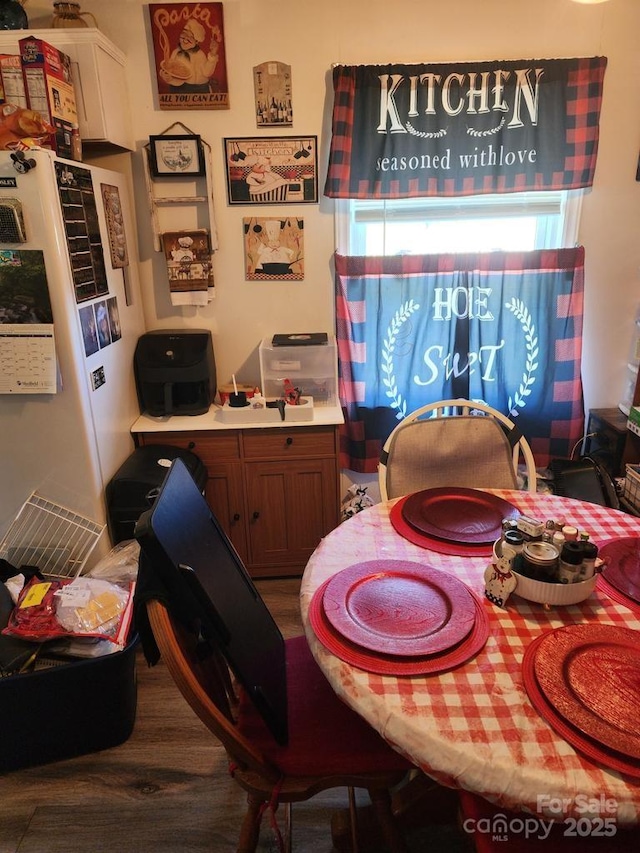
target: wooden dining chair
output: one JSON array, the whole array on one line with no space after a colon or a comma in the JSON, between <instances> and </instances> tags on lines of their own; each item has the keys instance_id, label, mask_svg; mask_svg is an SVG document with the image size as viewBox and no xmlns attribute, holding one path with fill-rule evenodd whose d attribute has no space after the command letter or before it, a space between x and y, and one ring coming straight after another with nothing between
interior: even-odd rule
<instances>
[{"instance_id":1,"label":"wooden dining chair","mask_svg":"<svg viewBox=\"0 0 640 853\"><path fill-rule=\"evenodd\" d=\"M231 775L247 793L248 808L240 830L237 853L255 853L263 812L270 811L273 820L278 804L285 804L284 838L280 842L280 850L291 850L291 804L308 799L324 790L341 786L366 789L374 806L383 836L392 853L406 853L407 848L392 814L390 792L406 775L411 765L383 741L373 729L339 700L314 661L303 636L286 641L289 740L286 746L278 745L260 717L245 691L236 687L223 660L214 648L178 623L164 604L157 600L149 600L146 605L152 630L162 657L174 681L185 699L212 734L223 744L228 756ZM352 835L357 835L357 822L353 798L349 797ZM356 850L357 836L351 846Z\"/></svg>"},{"instance_id":2,"label":"wooden dining chair","mask_svg":"<svg viewBox=\"0 0 640 853\"><path fill-rule=\"evenodd\" d=\"M220 524L213 515L185 465L179 459L174 461L152 508L139 519L135 534L142 548L136 593L136 623L148 661L153 664L161 656L180 692L207 728L225 746L233 779L248 793L248 808L241 827L238 853L254 853L258 842L262 815L269 811L281 852L291 848L290 803L309 799L321 791L340 786L349 788L354 842L356 838L354 787L367 789L391 853L406 853L406 845L393 817L390 793L407 775L413 766L382 739L378 733L339 699L314 660L304 636L285 640ZM274 815L279 804L285 804L286 833L283 841Z\"/></svg>"},{"instance_id":3,"label":"wooden dining chair","mask_svg":"<svg viewBox=\"0 0 640 853\"><path fill-rule=\"evenodd\" d=\"M536 492L536 474L535 461L529 444L513 421L495 409L485 404L462 399L440 401L420 407L408 415L391 433L384 444L378 468L379 485L382 501L425 489L443 487L519 489L518 473L520 464L525 468L528 492Z\"/></svg>"},{"instance_id":4,"label":"wooden dining chair","mask_svg":"<svg viewBox=\"0 0 640 853\"><path fill-rule=\"evenodd\" d=\"M623 850L638 850L640 846L640 826L621 827L616 824L614 815L588 815L576 819L576 823L558 821L548 833L537 824L538 815L518 813L498 808L479 796L466 791L459 791L460 818L462 829L472 837L477 853L534 853L542 848L547 853L618 853ZM597 817L612 819L611 825L601 824ZM525 832L525 821L528 828Z\"/></svg>"}]
</instances>

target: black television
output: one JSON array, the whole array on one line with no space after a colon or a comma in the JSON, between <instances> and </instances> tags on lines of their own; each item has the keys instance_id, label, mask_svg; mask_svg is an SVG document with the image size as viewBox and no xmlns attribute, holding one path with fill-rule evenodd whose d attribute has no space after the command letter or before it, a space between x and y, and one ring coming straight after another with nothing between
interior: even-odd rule
<instances>
[{"instance_id":1,"label":"black television","mask_svg":"<svg viewBox=\"0 0 640 853\"><path fill-rule=\"evenodd\" d=\"M178 458L173 461L152 507L141 515L136 525L135 534L150 568L171 596L176 594L184 605L184 586L190 591L187 597L193 616L200 620L203 634L219 648L239 682L251 698L264 721L278 743L286 745L288 738L285 642L282 635L235 549L211 510L184 463Z\"/></svg>"}]
</instances>

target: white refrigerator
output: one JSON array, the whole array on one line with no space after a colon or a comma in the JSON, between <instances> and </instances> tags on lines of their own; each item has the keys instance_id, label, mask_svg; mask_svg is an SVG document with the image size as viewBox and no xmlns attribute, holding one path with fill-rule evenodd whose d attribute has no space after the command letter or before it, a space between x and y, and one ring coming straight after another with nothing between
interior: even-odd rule
<instances>
[{"instance_id":1,"label":"white refrigerator","mask_svg":"<svg viewBox=\"0 0 640 853\"><path fill-rule=\"evenodd\" d=\"M16 162L8 151L0 151L0 540L22 505L32 492L101 523L106 523L105 486L134 448L130 428L139 413L133 368L134 349L144 326L137 266L137 249L127 180L120 174L86 164L58 159L51 151L27 152L24 162ZM40 287L48 291L53 324L39 324L46 314L39 296L33 297L33 268L37 280L38 264L43 267ZM36 390L42 371L56 376L46 392ZM32 271L27 295L20 293L20 269ZM93 556L104 553L110 545L106 531ZM56 355L53 364L47 359L52 349Z\"/></svg>"}]
</instances>

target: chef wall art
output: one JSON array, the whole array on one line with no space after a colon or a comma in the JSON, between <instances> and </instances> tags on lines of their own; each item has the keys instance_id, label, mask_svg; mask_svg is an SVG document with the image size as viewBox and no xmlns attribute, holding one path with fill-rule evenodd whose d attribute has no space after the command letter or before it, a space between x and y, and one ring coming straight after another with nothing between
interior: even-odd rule
<instances>
[{"instance_id":1,"label":"chef wall art","mask_svg":"<svg viewBox=\"0 0 640 853\"><path fill-rule=\"evenodd\" d=\"M246 281L267 281L271 280L292 281L300 281L304 279L304 251L303 247L304 221L297 217L252 217L243 219Z\"/></svg>"},{"instance_id":2,"label":"chef wall art","mask_svg":"<svg viewBox=\"0 0 640 853\"><path fill-rule=\"evenodd\" d=\"M255 205L284 203L289 204L318 203L318 192L317 137L306 137L224 138L228 198L229 204Z\"/></svg>"},{"instance_id":3,"label":"chef wall art","mask_svg":"<svg viewBox=\"0 0 640 853\"><path fill-rule=\"evenodd\" d=\"M188 109L229 109L229 99L223 21L223 3L151 3L149 7L149 12L157 80L159 108L165 110Z\"/></svg>"}]
</instances>

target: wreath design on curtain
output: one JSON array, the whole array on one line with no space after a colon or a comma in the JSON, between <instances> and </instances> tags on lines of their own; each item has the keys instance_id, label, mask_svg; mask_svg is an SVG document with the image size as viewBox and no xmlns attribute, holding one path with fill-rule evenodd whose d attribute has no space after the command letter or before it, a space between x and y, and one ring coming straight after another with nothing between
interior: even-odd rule
<instances>
[{"instance_id":1,"label":"wreath design on curtain","mask_svg":"<svg viewBox=\"0 0 640 853\"><path fill-rule=\"evenodd\" d=\"M409 300L403 304L393 317L387 329L387 333L383 341L381 370L383 374L383 384L387 387L386 395L391 401L391 407L397 409L396 418L401 421L407 415L407 404L398 388L394 372L393 357L399 332L404 324L410 319L411 315L420 309L420 305L413 300Z\"/></svg>"},{"instance_id":2,"label":"wreath design on curtain","mask_svg":"<svg viewBox=\"0 0 640 853\"><path fill-rule=\"evenodd\" d=\"M509 416L518 417L518 409L526 406L525 398L531 394L531 388L536 380L534 372L538 367L539 348L537 335L531 314L522 300L513 297L510 302L505 303L505 307L512 312L521 325L524 332L526 345L526 354L525 370L520 384L514 398L509 395L508 400Z\"/></svg>"},{"instance_id":3,"label":"wreath design on curtain","mask_svg":"<svg viewBox=\"0 0 640 853\"><path fill-rule=\"evenodd\" d=\"M539 350L538 339L531 313L521 299L512 298L510 302L505 303L505 307L512 312L521 325L525 336L526 356L525 369L517 391L514 396L508 395L509 416L517 417L519 413L518 409L526 406L527 402L525 398L531 395L531 390L536 381L535 372L539 366L538 361ZM387 389L385 393L391 402L391 408L396 409L396 419L401 420L407 415L407 404L398 387L393 360L397 340L402 327L421 306L413 300L409 300L402 305L392 318L383 341L381 370L383 375L382 382Z\"/></svg>"}]
</instances>

